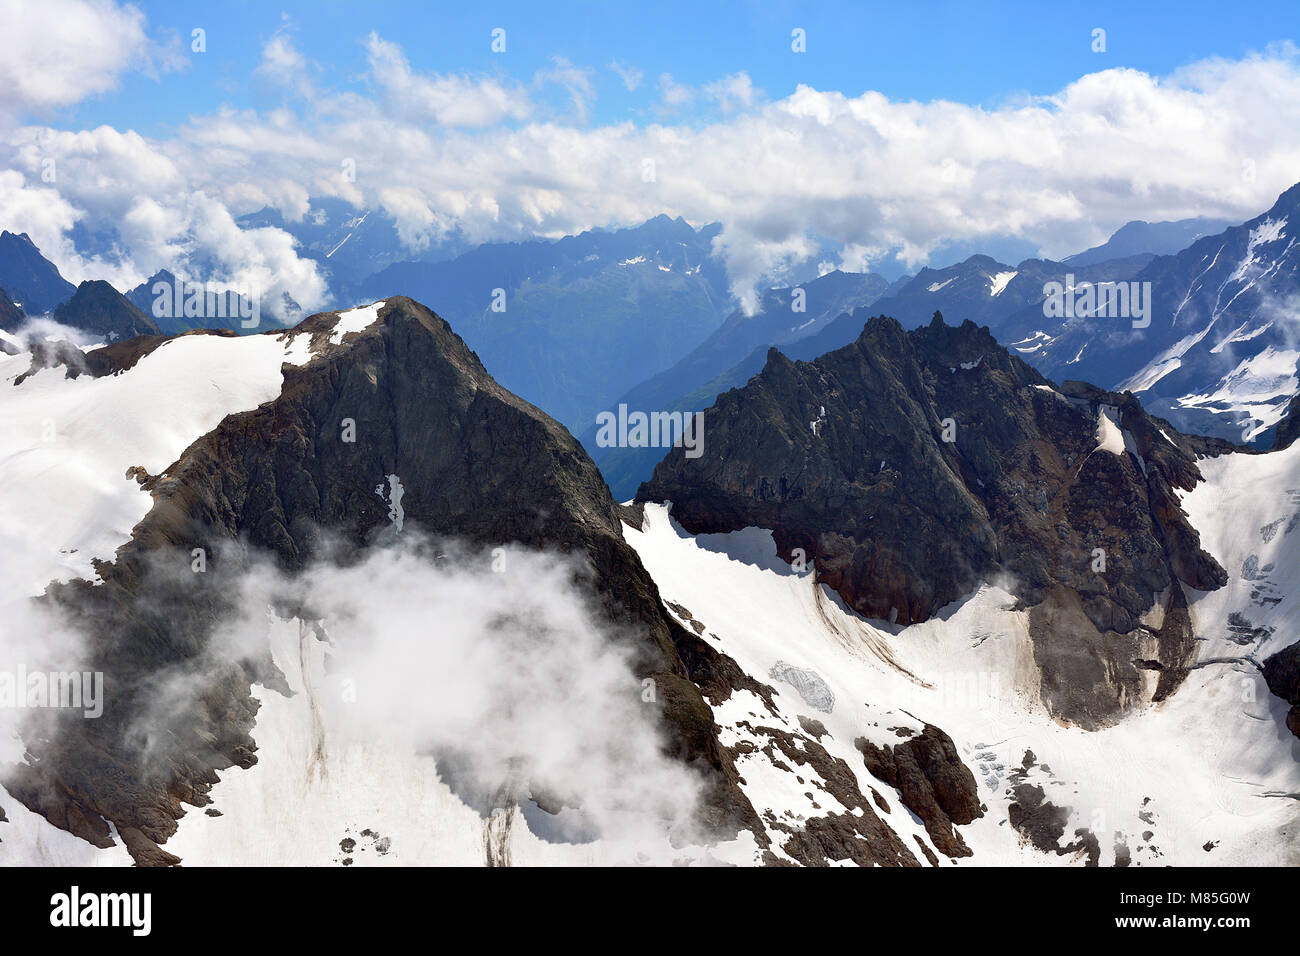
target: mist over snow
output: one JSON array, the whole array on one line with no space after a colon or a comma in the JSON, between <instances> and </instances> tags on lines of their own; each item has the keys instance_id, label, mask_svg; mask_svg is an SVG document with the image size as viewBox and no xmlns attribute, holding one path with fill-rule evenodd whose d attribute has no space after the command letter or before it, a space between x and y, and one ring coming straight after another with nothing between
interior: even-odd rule
<instances>
[{"instance_id":1,"label":"mist over snow","mask_svg":"<svg viewBox=\"0 0 1300 956\"><path fill-rule=\"evenodd\" d=\"M90 655L84 635L47 604L34 600L18 587L0 590L0 670L0 681L11 682L15 693L26 694L28 688L18 681L21 676L84 673L90 667ZM59 719L84 719L85 709L63 709L10 705L7 700L0 708L0 785L5 781L6 769L25 760L24 740L39 736L57 736ZM0 580L11 582L22 578L25 566L23 541L0 529Z\"/></svg>"},{"instance_id":2,"label":"mist over snow","mask_svg":"<svg viewBox=\"0 0 1300 956\"><path fill-rule=\"evenodd\" d=\"M82 349L103 343L103 336L59 323L49 316L29 316L27 320L13 332L4 334L7 340L25 350L30 350L35 343L65 341Z\"/></svg>"},{"instance_id":3,"label":"mist over snow","mask_svg":"<svg viewBox=\"0 0 1300 956\"><path fill-rule=\"evenodd\" d=\"M281 574L266 557L229 551L212 562L234 611L216 628L204 658L171 673L151 696L151 708L130 730L144 766L164 767L171 759L169 726L193 701L208 675L231 661L266 657L273 633L288 636L279 653L271 655L307 698L299 704L312 712L314 753L301 756L327 776L331 754L374 742L435 759L439 776L464 803L483 817L517 802L544 839L571 841L649 839L703 842L692 818L701 781L687 766L663 756L656 695L631 669L638 635L618 632L594 615L583 580L589 575L567 557L513 547L486 551L421 537L408 529L395 543L368 552L358 561L324 560L296 575ZM187 561L155 559L154 574L189 575ZM262 696L281 693L279 674ZM324 667L314 676L309 661L319 654ZM533 797L554 817L530 805Z\"/></svg>"}]
</instances>

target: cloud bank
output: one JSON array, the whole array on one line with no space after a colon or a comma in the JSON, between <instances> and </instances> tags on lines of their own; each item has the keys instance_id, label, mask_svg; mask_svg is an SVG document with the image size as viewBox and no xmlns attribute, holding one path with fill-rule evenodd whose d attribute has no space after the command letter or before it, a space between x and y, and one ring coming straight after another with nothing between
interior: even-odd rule
<instances>
[{"instance_id":1,"label":"cloud bank","mask_svg":"<svg viewBox=\"0 0 1300 956\"><path fill-rule=\"evenodd\" d=\"M332 197L392 215L413 254L455 228L472 242L570 234L594 227L633 224L664 212L696 223L723 222L716 249L727 261L734 292L746 302L797 264L826 260L861 269L891 252L918 267L946 243L1015 236L1056 257L1096 244L1123 222L1209 216L1244 219L1266 208L1300 170L1300 50L1288 43L1237 60L1205 59L1162 77L1120 67L1087 74L1050 96L1017 99L989 108L956 103L899 101L870 90L857 96L805 86L771 100L742 72L689 88L664 75L653 85L630 63L599 71L559 58L532 77L427 73L414 70L398 42L372 33L357 38L367 62L363 88L334 89L320 81L330 73L281 30L266 42L258 79L284 89L284 105L264 110L230 108L193 118L171 137L158 139L108 127L72 132L31 124L11 128L0 145L0 202L11 230L26 231L74 280L97 274L126 284L176 260L225 283L271 282L311 310L329 295L317 269L277 229L249 236L232 227L233 218L269 204L296 222L315 198ZM642 90L652 121L590 126L587 117L603 83ZM24 93L26 106L64 102L106 87L123 61L104 55L97 73ZM86 259L67 238L72 226L116 231L111 251ZM101 15L117 10L119 53L137 48L140 25L125 9L91 3ZM50 159L60 173L53 184L40 178Z\"/></svg>"}]
</instances>

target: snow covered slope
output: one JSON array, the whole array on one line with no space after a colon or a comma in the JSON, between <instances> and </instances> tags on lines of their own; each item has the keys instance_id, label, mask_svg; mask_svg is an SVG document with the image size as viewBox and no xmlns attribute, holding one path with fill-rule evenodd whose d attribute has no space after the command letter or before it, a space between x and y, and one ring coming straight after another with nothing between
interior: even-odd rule
<instances>
[{"instance_id":1,"label":"snow covered slope","mask_svg":"<svg viewBox=\"0 0 1300 956\"><path fill-rule=\"evenodd\" d=\"M353 718L339 686L356 668L300 621L268 618L267 639L277 678L255 683L257 764L219 771L207 807L189 807L163 848L189 865L644 864L916 862L941 866L1036 865L1300 864L1300 742L1284 727L1285 704L1267 691L1260 663L1294 641L1300 617L1300 449L1299 445L1276 453L1200 459L1205 480L1181 500L1205 547L1229 571L1228 585L1210 593L1187 591L1197 639L1196 664L1169 698L1136 707L1113 725L1091 732L1053 720L1046 704L1026 611L1017 610L1004 581L991 580L922 623L902 627L854 614L834 592L779 558L771 531L754 528L723 535L687 535L664 505L646 504L642 527L622 527L673 618L744 672L708 702L763 831L714 845L638 831L599 841L583 840L571 811L473 807L420 745ZM67 377L62 366L30 371L31 354L0 358L0 484L6 504L5 624L51 580L95 575L92 558L111 559L154 501L127 468L155 476L230 413L255 407L280 395L282 362L302 366L319 349L366 332L380 309L354 309L315 333L169 339L117 375ZM102 850L46 821L0 786L0 864L130 865L117 828L109 826L114 845ZM949 737L955 753L928 781L900 772L892 783L880 776L880 756L929 742L938 754ZM943 788L969 768L978 813L963 816ZM1105 410L1096 423L1101 447L1122 456L1128 435ZM441 687L428 667L393 668L394 679ZM21 743L0 739L0 761L21 759ZM19 635L0 626L0 651ZM421 653L426 634L417 630L409 653Z\"/></svg>"},{"instance_id":2,"label":"snow covered slope","mask_svg":"<svg viewBox=\"0 0 1300 956\"><path fill-rule=\"evenodd\" d=\"M677 708L703 704L671 647L671 623L621 532L616 509L594 467L557 423L500 388L442 320L407 299L314 317L291 332L245 338L202 334L105 346L92 361L76 349L7 359L0 409L21 424L52 422L52 441L37 427L7 431L0 475L22 512L9 515L5 578L24 582L4 595L0 675L25 665L46 626L73 645L77 666L108 672L109 720L68 720L55 735L31 734L10 708L0 709L0 862L300 863L704 862L726 852L750 859L755 839L743 833L729 851L689 837L711 770L689 762L690 747L717 747L707 726L672 757L659 752ZM420 547L417 583L354 570L350 588L326 587L308 601L282 590L246 594L232 586L299 586L276 572L278 553L255 533L273 521L312 521L328 533L347 526L318 510L322 499L374 522L375 554ZM600 534L599 549L580 575L617 573L609 609L576 585L579 572L551 541L580 553ZM191 573L189 524L171 539L183 506L209 518L206 573ZM521 583L480 559L475 527L492 543L533 542L508 562ZM269 612L272 606L321 606L347 596L354 602L314 618L306 630ZM485 456L486 443L432 434L464 424L511 438ZM284 449L314 467L337 454L311 481L285 481ZM451 546L466 549L460 581L436 561ZM338 651L393 637L389 658ZM343 430L310 417L332 400L341 402ZM503 475L517 497L498 505L484 489ZM332 568L327 548L300 578L313 582ZM81 575L95 586L54 587L32 602L47 581ZM191 703L200 697L205 721L184 742ZM208 767L175 786L165 774L178 765ZM71 610L84 625L64 627L60 612L84 599L101 605ZM466 457L489 476L458 470L459 490L445 477ZM340 691L341 672L362 684L358 704ZM405 430L395 453L385 444L398 414ZM50 806L63 796L83 803L72 814ZM213 531L212 514L232 522L223 540ZM473 512L474 528L457 528L454 515ZM353 485L337 477L363 458ZM82 841L24 808L36 807ZM331 634L329 647L314 634L318 623ZM565 501L545 488L563 480ZM455 494L484 505L463 508ZM535 519L528 501L546 503Z\"/></svg>"},{"instance_id":3,"label":"snow covered slope","mask_svg":"<svg viewBox=\"0 0 1300 956\"><path fill-rule=\"evenodd\" d=\"M1009 327L1022 355L1048 377L1084 379L1114 390L1135 392L1151 413L1167 419L1181 430L1270 446L1271 434L1296 389L1297 369L1294 329L1300 309L1300 242L1295 241L1300 215L1299 184L1282 193L1271 209L1240 225L1200 238L1178 254L1156 257L1135 276L1107 274L1104 281L1132 280L1148 288L1149 328L1114 314L1046 323L1040 310L1029 309L1014 317Z\"/></svg>"},{"instance_id":4,"label":"snow covered slope","mask_svg":"<svg viewBox=\"0 0 1300 956\"><path fill-rule=\"evenodd\" d=\"M595 841L557 839L549 816L533 806L497 808L485 815L468 805L440 775L434 758L416 752L402 734L360 733L337 702L340 677L327 672L331 648L295 619L276 622L271 631L272 657L288 683L289 694L260 685L253 688L260 705L255 732L259 759L254 767L221 772L207 809L190 808L166 848L189 866L482 866L689 865L744 864L758 859L753 839L747 831L721 846L671 844L665 834ZM0 827L0 866L131 866L132 859L121 845L99 850L27 809L0 787L0 801L10 820Z\"/></svg>"},{"instance_id":5,"label":"snow covered slope","mask_svg":"<svg viewBox=\"0 0 1300 956\"><path fill-rule=\"evenodd\" d=\"M976 777L987 814L959 830L974 856L951 860L962 865L1076 863L1088 860L1087 840L1068 853L1043 852L1010 824L1011 805L1034 799L1019 787L1040 786L1047 801L1063 809L1061 846L1085 828L1097 838L1099 865L1300 864L1300 744L1281 724L1287 707L1269 693L1253 661L1294 639L1300 535L1285 532L1300 525L1300 451L1266 456L1237 455L1201 462L1209 480L1189 497L1188 508L1210 547L1233 571L1229 587L1192 599L1201 662L1173 697L1105 730L1090 732L1054 723L1039 698L1039 676L1024 612L1013 610L1012 596L991 583L927 622L901 629L848 612L831 591L779 559L770 533L759 529L693 538L676 526L664 506L647 505L645 527L627 533L670 606L687 610L713 645L734 658L747 673L775 687L776 716L753 694L739 693L715 711L727 742L745 752L737 766L758 812L797 827L839 805L769 745L771 727L820 744L852 769L864 794L876 790L891 810L881 818L910 844L929 840L924 826L900 804L900 795L868 773L855 740L889 743L929 722L947 731ZM1246 645L1234 641L1229 619L1236 611L1271 634ZM811 673L825 690L815 702L784 677L792 667ZM825 735L807 730L810 718L824 727Z\"/></svg>"},{"instance_id":6,"label":"snow covered slope","mask_svg":"<svg viewBox=\"0 0 1300 956\"><path fill-rule=\"evenodd\" d=\"M38 595L51 580L94 577L93 560L110 558L152 506L152 497L126 470L137 467L154 476L176 460L190 443L213 429L226 415L256 407L280 394L282 363L301 365L313 356L309 335L282 332L240 337L194 334L169 339L139 359L127 372L97 377L85 373L71 379L61 365L32 372L32 354L0 355L0 480L8 512L2 535L6 549L23 575L19 582L23 594ZM330 341L335 345L346 333L359 331L374 321L382 302L341 313Z\"/></svg>"}]
</instances>

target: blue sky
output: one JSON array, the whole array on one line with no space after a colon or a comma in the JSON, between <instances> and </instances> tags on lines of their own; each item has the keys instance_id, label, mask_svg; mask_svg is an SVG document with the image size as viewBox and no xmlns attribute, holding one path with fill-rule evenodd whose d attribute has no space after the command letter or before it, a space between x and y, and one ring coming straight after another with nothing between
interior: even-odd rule
<instances>
[{"instance_id":1,"label":"blue sky","mask_svg":"<svg viewBox=\"0 0 1300 956\"><path fill-rule=\"evenodd\" d=\"M529 78L559 56L579 67L593 68L597 96L589 122L656 122L657 80L665 72L681 83L697 85L743 70L770 99L786 96L801 83L854 95L873 89L895 100L946 100L987 106L1053 93L1081 75L1108 67L1129 67L1160 75L1205 57L1236 58L1297 35L1300 9L1293 0L1230 5L1219 2L1135 3L898 3L680 2L633 4L561 2L479 3L358 2L149 2L139 3L156 38L173 33L187 50L187 68L154 79L137 74L126 77L117 91L90 99L52 119L65 128L106 124L159 136L188 115L207 113L223 105L268 108L279 96L253 76L266 40L285 27L301 52L324 67L330 83L341 88L365 89L363 41L371 31L402 44L413 69ZM608 66L612 61L641 72L646 78L631 92ZM188 54L188 39L194 26L207 30L207 53ZM498 26L507 30L505 55L490 52L490 32ZM790 33L797 26L807 31L807 53L792 53ZM1092 52L1092 30L1106 29L1106 53ZM564 94L549 92L559 106Z\"/></svg>"}]
</instances>

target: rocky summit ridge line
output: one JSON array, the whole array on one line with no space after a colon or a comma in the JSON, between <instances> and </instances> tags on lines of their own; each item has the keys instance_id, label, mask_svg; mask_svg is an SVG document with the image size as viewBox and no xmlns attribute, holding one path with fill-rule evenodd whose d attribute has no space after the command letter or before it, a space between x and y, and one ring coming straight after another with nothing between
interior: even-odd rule
<instances>
[{"instance_id":1,"label":"rocky summit ridge line","mask_svg":"<svg viewBox=\"0 0 1300 956\"><path fill-rule=\"evenodd\" d=\"M740 677L731 663L667 615L654 583L622 536L619 511L590 459L563 426L498 385L445 321L410 298L394 297L380 304L369 327L342 333L339 313L319 313L287 332L264 333L306 344L313 356L302 364L283 364L280 396L252 410L229 415L160 474L135 473L155 502L113 559L95 562L100 580L51 585L43 600L90 637L93 668L105 672L108 702L101 720L63 720L58 733L27 742L32 758L5 782L12 795L56 825L101 846L112 845L111 823L139 864L177 863L160 845L175 831L186 804L205 806L218 769L255 764L253 681L275 683L266 660L205 660L205 678L169 728L180 757L161 774L141 768L129 738L133 720L144 712L161 675L206 658L215 624L229 613L243 545L268 553L290 574L322 555L326 533L357 555L390 534L389 505L374 493L376 476L401 475L406 523L476 544L516 543L576 555L586 567L593 599L601 615L632 642L636 674L655 679L667 751L703 772L706 781L702 823L723 836L748 827L763 841L763 829L741 791L697 683L719 694ZM49 357L42 374L101 375L121 373L173 339L148 335L93 351L94 365L63 353ZM210 555L209 573L177 576L157 571L157 556L198 548ZM344 418L355 422L355 443L340 442Z\"/></svg>"},{"instance_id":2,"label":"rocky summit ridge line","mask_svg":"<svg viewBox=\"0 0 1300 956\"><path fill-rule=\"evenodd\" d=\"M794 362L773 348L762 371L743 388L724 393L704 415L704 454L692 460L674 448L638 492L637 501L671 501L673 517L690 533L719 533L755 526L772 529L781 557L795 561L798 548L822 580L862 615L903 625L927 619L984 583L1006 576L1028 615L1045 703L1059 718L1090 728L1105 726L1145 699L1161 699L1177 688L1194 656L1194 637L1182 587L1213 591L1228 579L1183 513L1177 496L1201 480L1196 458L1236 450L1227 442L1184 435L1145 413L1136 399L1081 383L1053 384L971 322L948 327L937 312L930 325L909 332L890 317L869 319L856 342L808 362ZM1159 673L1153 689L1143 677L1151 670Z\"/></svg>"}]
</instances>

